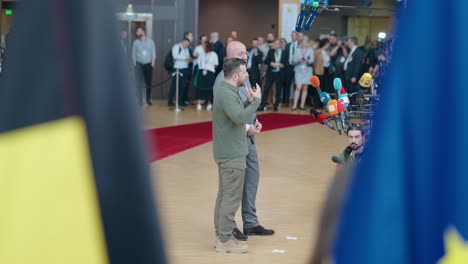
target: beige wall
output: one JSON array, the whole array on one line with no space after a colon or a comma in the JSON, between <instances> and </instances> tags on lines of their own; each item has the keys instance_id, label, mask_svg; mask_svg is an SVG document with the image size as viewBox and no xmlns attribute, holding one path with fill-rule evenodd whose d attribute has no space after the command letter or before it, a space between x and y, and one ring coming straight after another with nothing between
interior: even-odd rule
<instances>
[{"instance_id":1,"label":"beige wall","mask_svg":"<svg viewBox=\"0 0 468 264\"><path fill-rule=\"evenodd\" d=\"M386 32L387 36L391 35L390 31L392 24L392 19L389 17L348 17L348 36L356 36L359 41L359 45L364 44L367 37L369 36L371 40L376 40L379 32Z\"/></svg>"},{"instance_id":2,"label":"beige wall","mask_svg":"<svg viewBox=\"0 0 468 264\"><path fill-rule=\"evenodd\" d=\"M220 39L224 44L227 37L233 29L237 31L239 40L245 43L250 43L251 39L260 35L265 36L270 32L277 34L278 18L278 0L242 0L230 1L208 0L199 0L199 34L205 34L216 31L220 33Z\"/></svg>"},{"instance_id":3,"label":"beige wall","mask_svg":"<svg viewBox=\"0 0 468 264\"><path fill-rule=\"evenodd\" d=\"M281 22L283 18L282 17L282 5L286 3L288 3L297 4L298 10L298 15L300 11L300 0L279 0L278 2L278 6L277 10L278 14L278 30L276 35L280 37L281 37L281 32L283 31ZM285 30L285 34L289 34L288 35L295 29L293 28L289 29L283 29ZM296 18L297 20L297 17Z\"/></svg>"}]
</instances>

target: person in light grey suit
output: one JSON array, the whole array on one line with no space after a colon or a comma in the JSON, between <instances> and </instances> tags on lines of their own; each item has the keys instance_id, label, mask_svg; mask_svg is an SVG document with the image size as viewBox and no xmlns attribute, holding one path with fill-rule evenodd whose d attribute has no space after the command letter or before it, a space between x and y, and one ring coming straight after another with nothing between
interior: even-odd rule
<instances>
[{"instance_id":1,"label":"person in light grey suit","mask_svg":"<svg viewBox=\"0 0 468 264\"><path fill-rule=\"evenodd\" d=\"M233 221L233 234L236 239L246 241L249 235L274 235L274 230L265 228L259 224L258 218L256 212L256 196L258 188L259 178L259 172L258 159L255 141L255 134L261 133L262 125L257 119L256 114L253 114L246 125L246 138L248 146L248 154L246 158L246 162L247 166L245 174L242 203L242 207L243 233L239 230L235 221ZM242 59L247 62L248 53L244 44L237 41L233 41L226 47L226 59L235 58ZM247 78L245 85L239 89L239 95L242 101L247 101L247 89L246 84L249 88L253 87ZM224 72L221 71L217 76L213 88L213 92L216 93L216 91L224 79Z\"/></svg>"}]
</instances>

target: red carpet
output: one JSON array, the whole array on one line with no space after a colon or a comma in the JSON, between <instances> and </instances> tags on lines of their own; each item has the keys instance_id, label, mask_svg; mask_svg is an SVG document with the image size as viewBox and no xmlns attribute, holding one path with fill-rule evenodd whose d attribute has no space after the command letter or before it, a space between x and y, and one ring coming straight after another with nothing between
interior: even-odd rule
<instances>
[{"instance_id":1,"label":"red carpet","mask_svg":"<svg viewBox=\"0 0 468 264\"><path fill-rule=\"evenodd\" d=\"M212 140L212 127L211 122L207 122L197 123L147 130L146 134L150 143L149 152L150 161L156 161L208 142ZM278 129L313 123L314 121L313 117L306 115L289 114L269 113L267 114L259 115L258 118L263 126L263 132Z\"/></svg>"}]
</instances>

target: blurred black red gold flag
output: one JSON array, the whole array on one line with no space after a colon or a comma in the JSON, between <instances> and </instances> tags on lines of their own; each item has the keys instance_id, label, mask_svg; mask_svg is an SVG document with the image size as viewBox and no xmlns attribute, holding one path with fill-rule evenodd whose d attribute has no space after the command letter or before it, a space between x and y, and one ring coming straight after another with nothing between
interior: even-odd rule
<instances>
[{"instance_id":1,"label":"blurred black red gold flag","mask_svg":"<svg viewBox=\"0 0 468 264\"><path fill-rule=\"evenodd\" d=\"M0 82L0 212L0 263L92 264L109 263L166 263L149 170L134 98L128 86L128 70L124 66L124 59L119 46L117 25L111 2L107 0L43 0L19 2L8 50L9 55Z\"/></svg>"}]
</instances>

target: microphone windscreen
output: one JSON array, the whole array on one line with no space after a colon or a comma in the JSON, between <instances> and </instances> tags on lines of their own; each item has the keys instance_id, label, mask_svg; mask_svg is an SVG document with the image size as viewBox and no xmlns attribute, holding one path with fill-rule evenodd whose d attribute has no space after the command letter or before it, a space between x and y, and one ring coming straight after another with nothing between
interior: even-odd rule
<instances>
[{"instance_id":1,"label":"microphone windscreen","mask_svg":"<svg viewBox=\"0 0 468 264\"><path fill-rule=\"evenodd\" d=\"M315 75L313 75L309 80L311 84L314 88L316 88L320 87L320 82L319 78Z\"/></svg>"},{"instance_id":2,"label":"microphone windscreen","mask_svg":"<svg viewBox=\"0 0 468 264\"><path fill-rule=\"evenodd\" d=\"M344 102L338 101L338 111L341 112L346 112L346 108L344 104L342 103Z\"/></svg>"},{"instance_id":3,"label":"microphone windscreen","mask_svg":"<svg viewBox=\"0 0 468 264\"><path fill-rule=\"evenodd\" d=\"M328 113L331 115L329 116L334 116L338 114L337 100L333 99L334 100L329 101L327 105L328 111Z\"/></svg>"},{"instance_id":4,"label":"microphone windscreen","mask_svg":"<svg viewBox=\"0 0 468 264\"><path fill-rule=\"evenodd\" d=\"M361 77L359 81L359 84L361 87L368 88L370 87L372 79L372 75L368 73L364 73Z\"/></svg>"},{"instance_id":5,"label":"microphone windscreen","mask_svg":"<svg viewBox=\"0 0 468 264\"><path fill-rule=\"evenodd\" d=\"M317 118L319 114L322 114L320 112L313 108L310 110L310 114L312 115L317 119L319 118Z\"/></svg>"},{"instance_id":6,"label":"microphone windscreen","mask_svg":"<svg viewBox=\"0 0 468 264\"><path fill-rule=\"evenodd\" d=\"M317 117L317 121L321 124L323 125L324 124L323 121L324 119L328 119L328 116L327 116L323 114L319 114Z\"/></svg>"},{"instance_id":7,"label":"microphone windscreen","mask_svg":"<svg viewBox=\"0 0 468 264\"><path fill-rule=\"evenodd\" d=\"M334 89L338 91L341 90L342 86L342 82L340 78L335 78L333 81Z\"/></svg>"},{"instance_id":8,"label":"microphone windscreen","mask_svg":"<svg viewBox=\"0 0 468 264\"><path fill-rule=\"evenodd\" d=\"M330 95L328 93L324 92L322 92L321 94L320 92L319 98L320 96L320 100L324 105L328 104L328 103L331 99Z\"/></svg>"}]
</instances>

